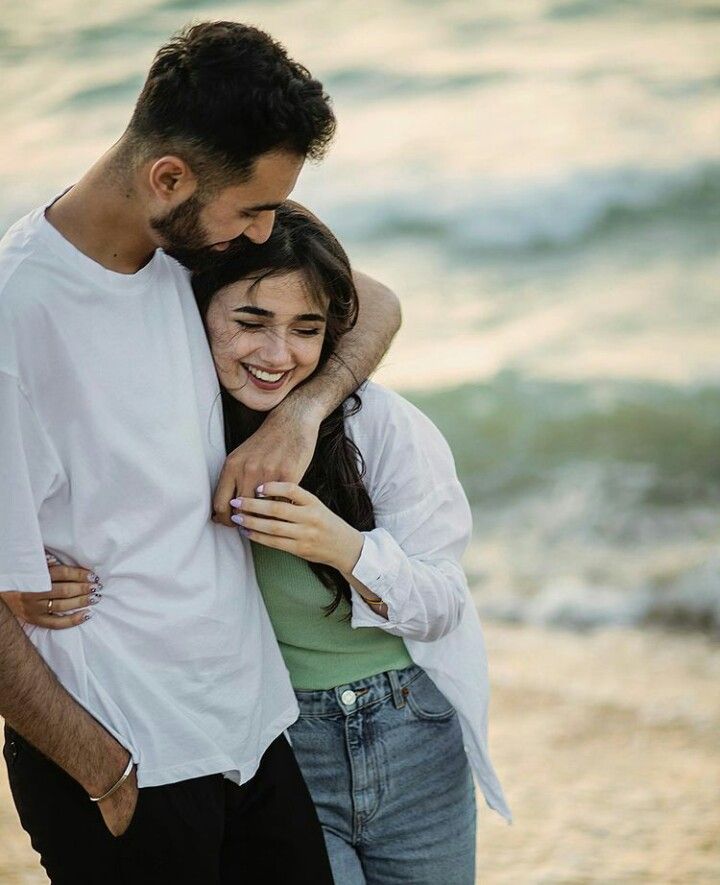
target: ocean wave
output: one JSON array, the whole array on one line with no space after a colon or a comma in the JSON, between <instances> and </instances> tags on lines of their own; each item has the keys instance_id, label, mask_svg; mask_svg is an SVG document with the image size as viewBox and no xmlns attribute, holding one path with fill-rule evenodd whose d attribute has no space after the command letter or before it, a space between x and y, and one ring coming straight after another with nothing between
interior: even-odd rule
<instances>
[{"instance_id":1,"label":"ocean wave","mask_svg":"<svg viewBox=\"0 0 720 885\"><path fill-rule=\"evenodd\" d=\"M710 559L679 577L677 585L663 591L650 586L629 589L593 585L578 578L551 582L529 598L514 595L485 602L477 592L479 612L486 618L507 622L559 627L574 630L588 630L600 628L657 626L708 632L720 636L720 559Z\"/></svg>"},{"instance_id":2,"label":"ocean wave","mask_svg":"<svg viewBox=\"0 0 720 885\"><path fill-rule=\"evenodd\" d=\"M473 507L475 528L468 569L483 615L499 619L580 629L608 626L660 625L720 632L720 557L717 553L717 527L720 515L720 387L688 387L631 382L566 383L530 379L508 371L489 382L411 397L439 425L452 447L461 480Z\"/></svg>"},{"instance_id":3,"label":"ocean wave","mask_svg":"<svg viewBox=\"0 0 720 885\"><path fill-rule=\"evenodd\" d=\"M361 99L363 103L375 99L386 99L391 96L419 95L438 92L454 92L511 81L519 77L517 73L502 70L474 71L455 73L430 73L414 71L406 72L379 67L361 66L349 66L329 71L323 78L324 85L333 96L350 97Z\"/></svg>"},{"instance_id":4,"label":"ocean wave","mask_svg":"<svg viewBox=\"0 0 720 885\"><path fill-rule=\"evenodd\" d=\"M490 495L501 498L532 492L573 464L633 465L641 482L636 495L641 506L669 507L705 500L720 501L720 386L678 386L629 381L567 382L532 379L513 371L504 371L489 381L463 385L454 389L411 394L411 399L439 425L450 441L464 485L474 501L486 501ZM620 485L627 486L630 480L623 476Z\"/></svg>"},{"instance_id":5,"label":"ocean wave","mask_svg":"<svg viewBox=\"0 0 720 885\"><path fill-rule=\"evenodd\" d=\"M413 183L408 186L368 194L367 181L362 192L318 208L345 235L364 242L387 242L390 238L429 241L467 257L524 252L543 252L575 248L602 237L634 227L665 223L715 230L720 222L720 163L709 160L674 169L651 169L627 167L575 171L564 178L547 181L522 181L501 185L488 181L465 182L450 187L440 182Z\"/></svg>"}]
</instances>

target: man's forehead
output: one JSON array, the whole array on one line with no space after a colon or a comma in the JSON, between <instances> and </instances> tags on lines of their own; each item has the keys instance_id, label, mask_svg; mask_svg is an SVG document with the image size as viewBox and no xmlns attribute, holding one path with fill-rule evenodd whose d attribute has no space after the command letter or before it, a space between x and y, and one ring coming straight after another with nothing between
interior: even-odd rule
<instances>
[{"instance_id":1,"label":"man's forehead","mask_svg":"<svg viewBox=\"0 0 720 885\"><path fill-rule=\"evenodd\" d=\"M256 211L274 211L285 201L294 187L295 183L304 163L304 158L289 154L266 154L258 159L251 175L247 180L236 185L231 185L220 192L220 196L236 203L242 203L244 208Z\"/></svg>"}]
</instances>

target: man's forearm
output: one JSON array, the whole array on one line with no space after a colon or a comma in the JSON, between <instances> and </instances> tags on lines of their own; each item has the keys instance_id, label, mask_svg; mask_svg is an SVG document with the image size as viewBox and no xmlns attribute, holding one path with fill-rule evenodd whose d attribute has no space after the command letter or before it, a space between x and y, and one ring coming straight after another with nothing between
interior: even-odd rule
<instances>
[{"instance_id":1,"label":"man's forearm","mask_svg":"<svg viewBox=\"0 0 720 885\"><path fill-rule=\"evenodd\" d=\"M74 778L92 795L101 795L118 779L128 761L128 753L91 715L68 694L39 655L4 602L0 599L0 714L12 728Z\"/></svg>"},{"instance_id":2,"label":"man's forearm","mask_svg":"<svg viewBox=\"0 0 720 885\"><path fill-rule=\"evenodd\" d=\"M400 326L401 314L398 298L387 287L364 274L355 271L354 276L359 298L358 320L354 328L343 336L336 352L313 378L290 394L285 401L293 411L309 412L320 421L342 402L374 371L389 348L393 338Z\"/></svg>"}]
</instances>

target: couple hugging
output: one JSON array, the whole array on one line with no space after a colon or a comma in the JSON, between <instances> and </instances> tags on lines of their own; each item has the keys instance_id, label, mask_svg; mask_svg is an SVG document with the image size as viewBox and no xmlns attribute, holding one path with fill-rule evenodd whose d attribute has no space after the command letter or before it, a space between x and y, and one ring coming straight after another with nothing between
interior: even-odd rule
<instances>
[{"instance_id":1,"label":"couple hugging","mask_svg":"<svg viewBox=\"0 0 720 885\"><path fill-rule=\"evenodd\" d=\"M317 218L288 199L305 160L322 157L336 122L322 85L258 29L227 21L193 25L158 51L124 136L69 190L15 224L0 244L0 493L2 497L0 565L0 712L6 719L5 757L19 818L53 883L314 883L473 883L475 859L474 774L489 806L510 817L487 753L487 671L481 631L460 564L472 524L448 447L432 423L401 397L367 381L399 325L396 299L382 286L352 270L342 246Z\"/></svg>"}]
</instances>

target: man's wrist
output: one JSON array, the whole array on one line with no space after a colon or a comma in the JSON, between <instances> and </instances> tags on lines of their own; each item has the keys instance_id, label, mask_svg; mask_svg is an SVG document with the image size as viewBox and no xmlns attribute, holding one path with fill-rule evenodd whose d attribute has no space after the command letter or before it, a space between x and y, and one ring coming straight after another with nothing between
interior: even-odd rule
<instances>
[{"instance_id":1,"label":"man's wrist","mask_svg":"<svg viewBox=\"0 0 720 885\"><path fill-rule=\"evenodd\" d=\"M91 796L101 796L105 793L118 781L130 760L131 754L118 742L112 739L112 744L109 744L104 755L105 764L102 771L94 771L86 778L78 778L86 792Z\"/></svg>"},{"instance_id":2,"label":"man's wrist","mask_svg":"<svg viewBox=\"0 0 720 885\"><path fill-rule=\"evenodd\" d=\"M319 397L308 394L300 387L291 393L272 410L271 415L281 416L285 419L291 420L295 423L301 423L311 428L317 428L332 410Z\"/></svg>"}]
</instances>

